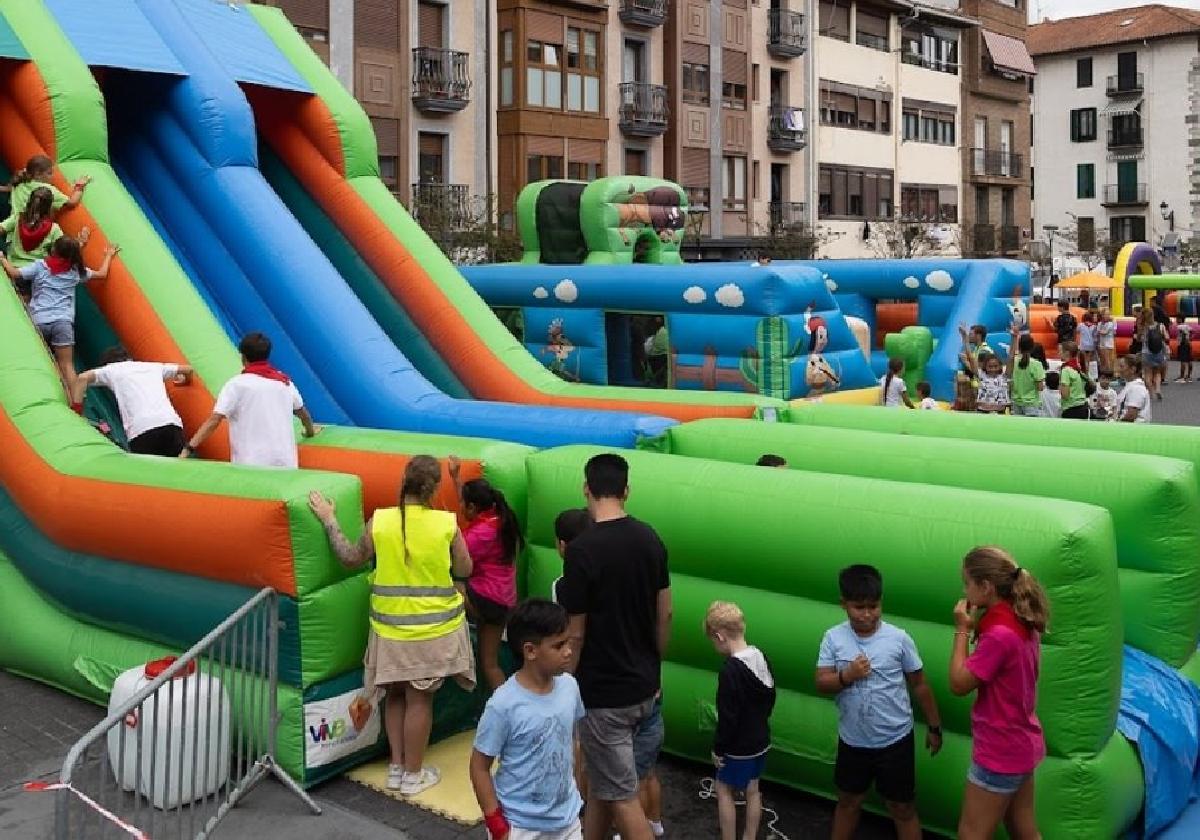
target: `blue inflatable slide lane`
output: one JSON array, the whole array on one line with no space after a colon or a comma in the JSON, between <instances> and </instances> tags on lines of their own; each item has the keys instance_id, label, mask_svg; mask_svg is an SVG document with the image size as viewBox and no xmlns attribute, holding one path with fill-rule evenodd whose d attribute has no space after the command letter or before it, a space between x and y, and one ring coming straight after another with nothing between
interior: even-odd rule
<instances>
[{"instance_id":1,"label":"blue inflatable slide lane","mask_svg":"<svg viewBox=\"0 0 1200 840\"><path fill-rule=\"evenodd\" d=\"M1161 661L1126 645L1124 652L1122 692L1117 726L1122 735L1137 747L1145 777L1145 801L1141 836L1148 838L1158 836L1177 818L1197 828L1200 814L1184 812L1200 792L1200 688ZM1171 829L1170 836L1185 829L1182 825ZM1194 838L1200 834L1188 832L1187 837Z\"/></svg>"},{"instance_id":2,"label":"blue inflatable slide lane","mask_svg":"<svg viewBox=\"0 0 1200 840\"><path fill-rule=\"evenodd\" d=\"M588 442L628 448L640 436L658 435L672 420L628 413L547 408L451 399L431 385L395 346L259 173L253 116L238 82L302 91L308 89L257 26L230 25L218 35L245 57L246 78L234 79L216 61L194 27L223 19L204 14L207 0L121 0L137 6L185 72L185 77L111 69L103 75L114 161L182 261L234 332L267 331L276 346L272 359L293 377L318 421L424 432L494 438L541 446ZM55 0L51 7L85 60L95 43L113 43L118 33L103 33L103 16L82 0ZM90 38L75 39L67 16L87 17Z\"/></svg>"}]
</instances>

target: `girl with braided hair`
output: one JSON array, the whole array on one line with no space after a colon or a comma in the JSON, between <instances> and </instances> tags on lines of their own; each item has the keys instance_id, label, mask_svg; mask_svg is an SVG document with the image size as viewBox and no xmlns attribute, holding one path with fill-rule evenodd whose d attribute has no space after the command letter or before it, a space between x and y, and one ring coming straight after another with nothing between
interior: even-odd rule
<instances>
[{"instance_id":1,"label":"girl with braided hair","mask_svg":"<svg viewBox=\"0 0 1200 840\"><path fill-rule=\"evenodd\" d=\"M474 658L464 614L464 602L450 575L467 578L472 570L471 558L454 514L430 506L441 481L441 465L433 456L414 456L405 469L398 507L377 509L356 544L349 541L335 517L333 502L313 491L309 505L320 521L340 562L349 569L363 565L374 557L369 616L370 631L365 659L364 688L371 698L379 687L387 691L384 721L391 752L387 787L409 797L439 783L439 769L422 765L432 726L433 698L446 677L452 677L465 691L472 691L476 682Z\"/></svg>"}]
</instances>

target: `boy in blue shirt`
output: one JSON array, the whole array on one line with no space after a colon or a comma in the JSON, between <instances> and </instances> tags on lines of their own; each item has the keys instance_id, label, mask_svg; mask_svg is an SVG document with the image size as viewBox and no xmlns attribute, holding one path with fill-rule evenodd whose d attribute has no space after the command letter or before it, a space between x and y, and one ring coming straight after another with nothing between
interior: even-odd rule
<instances>
[{"instance_id":1,"label":"boy in blue shirt","mask_svg":"<svg viewBox=\"0 0 1200 840\"><path fill-rule=\"evenodd\" d=\"M470 765L470 776L491 840L579 840L582 836L579 815L583 803L573 777L573 727L585 714L575 677L564 673L572 658L567 613L561 606L547 600L529 599L516 606L507 624L507 642L514 653L524 661L521 669L496 690L488 701L477 729ZM490 770L497 757L501 763L493 781Z\"/></svg>"},{"instance_id":2,"label":"boy in blue shirt","mask_svg":"<svg viewBox=\"0 0 1200 840\"><path fill-rule=\"evenodd\" d=\"M822 693L835 695L839 711L839 742L834 778L839 797L833 821L832 840L850 840L857 826L863 801L873 783L894 820L899 840L920 840L922 833L915 805L915 735L910 690L916 697L927 722L926 746L934 756L942 746L940 716L934 696L923 676L923 666L913 640L905 631L881 620L882 578L875 566L854 565L842 570L839 576L840 600L849 620L828 630L821 643L816 673L816 686Z\"/></svg>"}]
</instances>

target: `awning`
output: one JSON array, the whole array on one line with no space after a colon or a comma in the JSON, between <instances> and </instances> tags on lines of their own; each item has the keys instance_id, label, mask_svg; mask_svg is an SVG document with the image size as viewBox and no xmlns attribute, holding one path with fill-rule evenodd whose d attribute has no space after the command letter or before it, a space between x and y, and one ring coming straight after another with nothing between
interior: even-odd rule
<instances>
[{"instance_id":1,"label":"awning","mask_svg":"<svg viewBox=\"0 0 1200 840\"><path fill-rule=\"evenodd\" d=\"M1100 110L1099 115L1103 117L1109 117L1129 115L1138 112L1142 104L1143 100L1139 99L1135 101L1119 102L1113 102L1105 106Z\"/></svg>"},{"instance_id":2,"label":"awning","mask_svg":"<svg viewBox=\"0 0 1200 840\"><path fill-rule=\"evenodd\" d=\"M1036 75L1036 69L1024 41L984 29L982 29L982 34L994 67L998 70L1011 72L1029 76Z\"/></svg>"},{"instance_id":3,"label":"awning","mask_svg":"<svg viewBox=\"0 0 1200 840\"><path fill-rule=\"evenodd\" d=\"M1106 289L1117 288L1123 284L1098 272L1086 271L1058 281L1057 287L1061 289Z\"/></svg>"}]
</instances>

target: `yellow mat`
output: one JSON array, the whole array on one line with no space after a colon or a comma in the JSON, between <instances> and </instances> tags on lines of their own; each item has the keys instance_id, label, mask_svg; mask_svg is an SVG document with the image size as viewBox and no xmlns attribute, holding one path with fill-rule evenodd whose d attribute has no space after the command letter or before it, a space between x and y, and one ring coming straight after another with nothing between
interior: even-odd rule
<instances>
[{"instance_id":1,"label":"yellow mat","mask_svg":"<svg viewBox=\"0 0 1200 840\"><path fill-rule=\"evenodd\" d=\"M345 775L350 779L391 797L408 803L464 825L472 826L482 821L482 815L471 786L469 776L469 763L475 732L469 731L454 736L430 747L426 752L425 765L437 767L441 774L441 782L413 797L401 796L399 792L388 790L386 786L388 763L387 758L351 770Z\"/></svg>"}]
</instances>

